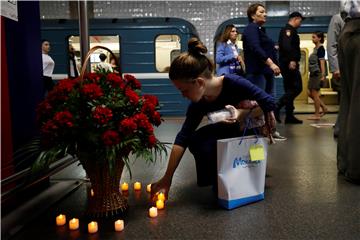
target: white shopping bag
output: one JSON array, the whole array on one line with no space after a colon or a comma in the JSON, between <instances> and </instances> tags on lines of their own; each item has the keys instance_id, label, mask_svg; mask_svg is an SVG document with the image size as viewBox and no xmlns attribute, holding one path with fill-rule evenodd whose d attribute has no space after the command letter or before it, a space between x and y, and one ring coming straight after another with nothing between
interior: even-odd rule
<instances>
[{"instance_id":1,"label":"white shopping bag","mask_svg":"<svg viewBox=\"0 0 360 240\"><path fill-rule=\"evenodd\" d=\"M221 206L227 209L231 209L250 203L264 199L265 176L266 170L267 148L267 141L264 137L250 136L242 137L218 140L217 143L217 160L218 182L218 201Z\"/></svg>"}]
</instances>

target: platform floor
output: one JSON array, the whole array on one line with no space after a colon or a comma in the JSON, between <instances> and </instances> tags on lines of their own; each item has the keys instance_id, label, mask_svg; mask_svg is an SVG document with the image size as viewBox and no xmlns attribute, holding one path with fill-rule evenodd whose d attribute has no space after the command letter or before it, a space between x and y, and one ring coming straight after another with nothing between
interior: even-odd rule
<instances>
[{"instance_id":1,"label":"platform floor","mask_svg":"<svg viewBox=\"0 0 360 240\"><path fill-rule=\"evenodd\" d=\"M99 232L91 235L87 233L88 220L83 214L85 207L89 183L84 180L85 174L81 167L75 164L51 178L53 183L76 180L83 182L78 188L49 208L33 210L35 218L29 216L20 216L32 220L10 239L44 239L48 240L63 239L235 239L360 239L360 186L349 183L338 175L336 165L336 142L333 137L332 127L316 128L309 125L314 122L305 119L310 115L297 115L305 122L301 125L278 125L278 131L289 139L269 147L268 176L266 180L265 200L229 211L218 207L211 187L199 188L196 184L195 167L192 155L187 151L175 174L169 199L166 203L166 208L160 212L157 218L151 219L146 215L149 207L149 196L144 187L138 195L130 190L128 198L130 208L125 217L125 230L120 233L113 232L113 221L99 221ZM133 179L129 181L129 173L125 170L121 181L133 182L140 181L145 185L159 179L165 170L168 161L164 160L150 166L140 161L136 161L133 166ZM182 119L168 118L157 131L160 140L172 142L181 125ZM72 232L66 227L55 227L55 216L61 213L66 214L68 219L75 217L80 218L80 229ZM321 123L335 123L336 114L329 114L324 116Z\"/></svg>"}]
</instances>

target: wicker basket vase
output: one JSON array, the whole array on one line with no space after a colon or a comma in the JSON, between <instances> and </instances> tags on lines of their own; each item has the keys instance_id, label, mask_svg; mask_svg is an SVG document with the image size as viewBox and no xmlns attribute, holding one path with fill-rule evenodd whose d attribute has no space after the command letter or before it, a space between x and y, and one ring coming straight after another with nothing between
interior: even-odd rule
<instances>
[{"instance_id":1,"label":"wicker basket vase","mask_svg":"<svg viewBox=\"0 0 360 240\"><path fill-rule=\"evenodd\" d=\"M78 156L81 163L91 181L91 185L94 195L89 197L88 203L87 214L88 216L97 217L109 217L124 213L128 206L126 198L121 194L119 185L124 165L120 155L113 170L110 174L109 165L107 159L97 159L96 154L91 152L92 151L89 146L80 144L79 149ZM87 54L81 70L80 80L82 80L86 71L86 67L92 53L99 49L107 50L115 60L118 66L117 58L111 50L105 47L100 46L96 46L91 48Z\"/></svg>"},{"instance_id":2,"label":"wicker basket vase","mask_svg":"<svg viewBox=\"0 0 360 240\"><path fill-rule=\"evenodd\" d=\"M90 178L91 186L94 194L88 197L88 204L86 214L93 217L111 217L115 215L123 214L128 207L127 201L125 197L121 194L119 185L124 165L124 163L120 158L116 161L116 165L114 170L111 174L109 170L109 165L106 160L100 161L97 159L93 159L95 154L85 153L79 153L79 159L89 178Z\"/></svg>"}]
</instances>

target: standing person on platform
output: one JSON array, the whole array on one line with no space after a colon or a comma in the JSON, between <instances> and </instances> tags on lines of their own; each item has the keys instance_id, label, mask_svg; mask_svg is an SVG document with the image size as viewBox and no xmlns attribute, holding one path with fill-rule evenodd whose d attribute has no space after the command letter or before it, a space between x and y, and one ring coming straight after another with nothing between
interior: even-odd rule
<instances>
[{"instance_id":1,"label":"standing person on platform","mask_svg":"<svg viewBox=\"0 0 360 240\"><path fill-rule=\"evenodd\" d=\"M340 12L332 17L328 28L327 37L327 51L330 71L332 74L331 82L331 86L333 90L337 91L338 95L338 101L340 106L340 98L341 100L340 94L341 90L340 79L340 71L338 61L338 40L345 23L344 19L347 17L347 13L344 9L344 5L345 1L341 1ZM334 128L334 137L337 138L339 133L339 129L338 118L337 119Z\"/></svg>"},{"instance_id":2,"label":"standing person on platform","mask_svg":"<svg viewBox=\"0 0 360 240\"><path fill-rule=\"evenodd\" d=\"M285 124L300 124L304 121L297 119L294 115L294 101L297 96L301 93L302 89L302 80L301 75L299 69L299 62L301 57L300 46L300 39L297 30L301 25L302 22L305 18L298 12L294 12L289 15L289 20L285 27L281 29L279 36L279 59L281 72L283 77L284 87L285 94L279 99L275 113L276 120L281 124L280 112L281 108L285 105L286 113Z\"/></svg>"},{"instance_id":3,"label":"standing person on platform","mask_svg":"<svg viewBox=\"0 0 360 240\"><path fill-rule=\"evenodd\" d=\"M211 60L205 56L207 49L197 38L191 38L188 44L188 52L183 53L175 59L171 64L169 72L169 77L177 89L181 92L184 97L188 98L191 102L188 108L185 121L180 131L177 135L170 156L167 169L164 176L157 182L151 185L152 198L159 191L163 192L167 198L175 170L176 170L187 147L194 156L196 164L198 186L204 186L213 185L216 189L217 185L217 160L216 147L218 139L228 138L242 136L243 131L241 131L237 120L241 120L242 110L235 108L244 100L256 100L265 114L266 124L269 132L275 125L275 119L273 113L275 103L272 97L256 86L244 78L240 76L232 74L226 74L218 77L214 76L214 66ZM220 110L226 108L231 112L223 121L205 126L199 129L197 129L204 116L211 112Z\"/></svg>"},{"instance_id":4,"label":"standing person on platform","mask_svg":"<svg viewBox=\"0 0 360 240\"><path fill-rule=\"evenodd\" d=\"M113 72L113 68L112 67L109 63L105 62L105 61L107 57L104 53L102 53L99 55L99 59L100 57L101 62L97 64L96 69L100 71L111 72Z\"/></svg>"},{"instance_id":5,"label":"standing person on platform","mask_svg":"<svg viewBox=\"0 0 360 240\"><path fill-rule=\"evenodd\" d=\"M319 93L321 86L321 82L324 82L326 79L325 50L323 46L324 41L325 37L323 32L317 31L312 34L312 40L315 45L315 47L313 51L309 57L309 71L310 75L308 85L308 96L312 98L314 102L315 111L314 115L307 119L311 120L318 120L328 111L324 103L320 98ZM322 108L323 113L320 115L320 108Z\"/></svg>"},{"instance_id":6,"label":"standing person on platform","mask_svg":"<svg viewBox=\"0 0 360 240\"><path fill-rule=\"evenodd\" d=\"M244 75L244 62L241 56L240 56L238 47L236 43L238 32L235 26L231 24L226 26L223 32L217 45L216 52L216 63L218 64L217 73L217 77L225 74L231 74Z\"/></svg>"},{"instance_id":7,"label":"standing person on platform","mask_svg":"<svg viewBox=\"0 0 360 240\"><path fill-rule=\"evenodd\" d=\"M260 3L256 3L249 6L247 13L249 24L245 28L242 37L243 44L244 50L244 56L246 69L246 78L259 87L264 90L266 85L265 73L269 67L274 75L280 75L280 68L273 61L271 52L275 49L275 45L272 39L268 37L263 26L266 22L266 10L264 6Z\"/></svg>"},{"instance_id":8,"label":"standing person on platform","mask_svg":"<svg viewBox=\"0 0 360 240\"><path fill-rule=\"evenodd\" d=\"M75 50L72 44L69 44L69 62L68 77L72 79L78 77L79 75L77 67L77 62L75 52Z\"/></svg>"},{"instance_id":9,"label":"standing person on platform","mask_svg":"<svg viewBox=\"0 0 360 240\"><path fill-rule=\"evenodd\" d=\"M120 73L120 67L117 65L116 60L114 57L111 57L110 60L110 64L112 68L114 73Z\"/></svg>"},{"instance_id":10,"label":"standing person on platform","mask_svg":"<svg viewBox=\"0 0 360 240\"><path fill-rule=\"evenodd\" d=\"M244 49L245 67L246 65L246 78L254 84L268 93L273 96L273 91L274 75L280 75L280 69L277 64L275 44L273 40L267 35L264 27L263 26L266 22L266 9L262 4L256 3L249 6L247 13L249 23L244 30L242 38ZM273 131L273 139L282 141L287 139L280 135L279 131Z\"/></svg>"},{"instance_id":11,"label":"standing person on platform","mask_svg":"<svg viewBox=\"0 0 360 240\"><path fill-rule=\"evenodd\" d=\"M50 43L48 40L44 39L42 41L42 53L43 73L43 79L44 87L46 91L51 91L55 85L52 79L53 70L54 70L55 63L52 58L48 55L50 50Z\"/></svg>"},{"instance_id":12,"label":"standing person on platform","mask_svg":"<svg viewBox=\"0 0 360 240\"><path fill-rule=\"evenodd\" d=\"M360 0L354 1L346 1L345 9L348 13L349 19L345 19L346 22L339 39L339 46L338 57L341 76L341 94L340 109L338 118L339 122L339 131L337 155L337 163L339 172L344 175L346 179L356 184L360 184L360 149L357 143L359 142L360 136L360 128L358 127L360 120L360 103L359 99L360 83L360 59L359 55L360 51Z\"/></svg>"}]
</instances>

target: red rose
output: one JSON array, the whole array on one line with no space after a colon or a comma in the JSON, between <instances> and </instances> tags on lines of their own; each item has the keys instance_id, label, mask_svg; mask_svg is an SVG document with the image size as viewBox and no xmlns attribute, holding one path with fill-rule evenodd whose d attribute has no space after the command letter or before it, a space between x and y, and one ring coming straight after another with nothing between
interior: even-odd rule
<instances>
[{"instance_id":1,"label":"red rose","mask_svg":"<svg viewBox=\"0 0 360 240\"><path fill-rule=\"evenodd\" d=\"M68 111L64 111L60 112L57 112L54 117L54 121L58 126L71 127L73 126L73 118L72 114Z\"/></svg>"},{"instance_id":2,"label":"red rose","mask_svg":"<svg viewBox=\"0 0 360 240\"><path fill-rule=\"evenodd\" d=\"M45 134L54 134L54 133L58 128L53 120L48 120L41 128L41 132Z\"/></svg>"},{"instance_id":3,"label":"red rose","mask_svg":"<svg viewBox=\"0 0 360 240\"><path fill-rule=\"evenodd\" d=\"M139 97L137 93L131 89L127 88L126 87L125 94L128 98L131 104L133 105L137 105L139 101Z\"/></svg>"},{"instance_id":4,"label":"red rose","mask_svg":"<svg viewBox=\"0 0 360 240\"><path fill-rule=\"evenodd\" d=\"M119 143L120 143L120 139L119 134L115 131L111 130L107 130L102 134L102 138L103 142L106 146L110 146L115 145Z\"/></svg>"},{"instance_id":5,"label":"red rose","mask_svg":"<svg viewBox=\"0 0 360 240\"><path fill-rule=\"evenodd\" d=\"M93 118L97 124L98 124L102 125L107 123L112 119L113 115L112 110L104 106L98 106L93 110L92 114Z\"/></svg>"},{"instance_id":6,"label":"red rose","mask_svg":"<svg viewBox=\"0 0 360 240\"><path fill-rule=\"evenodd\" d=\"M60 80L56 86L54 88L57 92L68 93L72 91L76 83L76 81L71 79L63 79L65 80Z\"/></svg>"},{"instance_id":7,"label":"red rose","mask_svg":"<svg viewBox=\"0 0 360 240\"><path fill-rule=\"evenodd\" d=\"M161 116L159 112L155 111L155 113L154 111L151 117L153 122L155 126L159 126L161 123Z\"/></svg>"},{"instance_id":8,"label":"red rose","mask_svg":"<svg viewBox=\"0 0 360 240\"><path fill-rule=\"evenodd\" d=\"M128 135L134 133L136 131L137 127L137 125L133 118L124 118L119 124L119 131L123 133L124 135Z\"/></svg>"},{"instance_id":9,"label":"red rose","mask_svg":"<svg viewBox=\"0 0 360 240\"><path fill-rule=\"evenodd\" d=\"M99 81L101 77L101 75L96 73L87 73L89 74L85 74L84 79L87 79L94 83Z\"/></svg>"},{"instance_id":10,"label":"red rose","mask_svg":"<svg viewBox=\"0 0 360 240\"><path fill-rule=\"evenodd\" d=\"M141 84L134 76L127 74L126 75L125 73L124 78L126 80L127 86L128 84L131 88L136 89L141 89Z\"/></svg>"},{"instance_id":11,"label":"red rose","mask_svg":"<svg viewBox=\"0 0 360 240\"><path fill-rule=\"evenodd\" d=\"M150 135L148 138L148 145L150 148L154 147L157 141L156 137L154 135Z\"/></svg>"},{"instance_id":12,"label":"red rose","mask_svg":"<svg viewBox=\"0 0 360 240\"><path fill-rule=\"evenodd\" d=\"M110 83L112 87L121 87L119 88L123 89L125 85L121 77L117 74L113 73L109 73L107 76L106 80Z\"/></svg>"},{"instance_id":13,"label":"red rose","mask_svg":"<svg viewBox=\"0 0 360 240\"><path fill-rule=\"evenodd\" d=\"M82 92L85 96L91 99L95 99L99 97L103 96L103 92L101 88L97 84L93 83L89 84L87 84L83 85Z\"/></svg>"},{"instance_id":14,"label":"red rose","mask_svg":"<svg viewBox=\"0 0 360 240\"><path fill-rule=\"evenodd\" d=\"M139 113L134 116L134 118L137 124L138 128L140 128L146 131L147 133L152 134L153 132L153 127L149 121L148 117L144 114L143 113Z\"/></svg>"},{"instance_id":15,"label":"red rose","mask_svg":"<svg viewBox=\"0 0 360 240\"><path fill-rule=\"evenodd\" d=\"M145 98L145 102L149 102L153 104L154 106L158 106L159 104L158 98L157 97L153 95L149 95L145 94L146 95L143 95L144 100Z\"/></svg>"},{"instance_id":16,"label":"red rose","mask_svg":"<svg viewBox=\"0 0 360 240\"><path fill-rule=\"evenodd\" d=\"M149 102L145 102L142 107L141 111L146 114L152 114L155 110L155 105Z\"/></svg>"}]
</instances>

